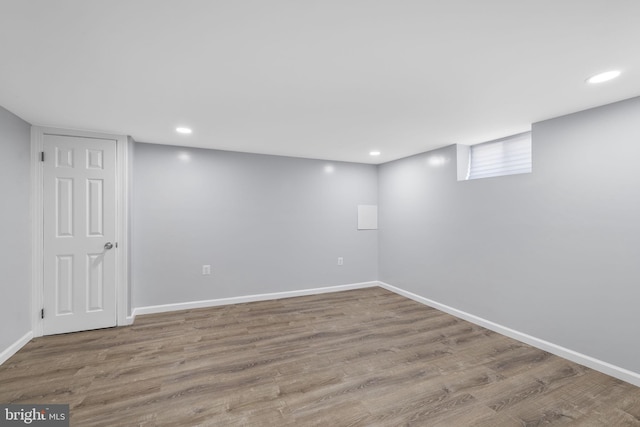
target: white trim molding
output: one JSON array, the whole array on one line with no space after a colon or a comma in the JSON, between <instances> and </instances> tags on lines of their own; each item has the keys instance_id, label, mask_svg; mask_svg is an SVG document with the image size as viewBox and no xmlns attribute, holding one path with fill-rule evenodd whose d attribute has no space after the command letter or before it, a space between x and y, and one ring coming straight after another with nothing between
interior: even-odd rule
<instances>
[{"instance_id":1,"label":"white trim molding","mask_svg":"<svg viewBox=\"0 0 640 427\"><path fill-rule=\"evenodd\" d=\"M130 223L129 206L130 196L129 192L130 168L129 150L131 142L129 137L124 136L116 136L116 238L118 242L116 256L116 299L117 321L118 326L128 325L127 320L129 308L129 244L129 231Z\"/></svg>"},{"instance_id":2,"label":"white trim molding","mask_svg":"<svg viewBox=\"0 0 640 427\"><path fill-rule=\"evenodd\" d=\"M525 343L558 356L627 382L640 387L640 374L614 365L547 341L504 326L471 314L396 287L383 282L378 282L380 287L428 306L442 311L493 331Z\"/></svg>"},{"instance_id":3,"label":"white trim molding","mask_svg":"<svg viewBox=\"0 0 640 427\"><path fill-rule=\"evenodd\" d=\"M0 366L4 363L16 353L30 341L33 337L33 332L29 331L23 336L3 351L0 354Z\"/></svg>"},{"instance_id":4,"label":"white trim molding","mask_svg":"<svg viewBox=\"0 0 640 427\"><path fill-rule=\"evenodd\" d=\"M40 159L40 153L44 151L44 135L60 135L112 140L116 141L116 237L118 245L118 250L116 258L116 290L117 312L116 317L118 326L127 324L129 285L128 281L129 273L129 174L129 139L125 136L83 131L35 126L31 127L31 171L32 253L32 331L35 338L43 335L43 322L40 315L43 304L43 256L43 224L44 220L43 183L43 164Z\"/></svg>"},{"instance_id":5,"label":"white trim molding","mask_svg":"<svg viewBox=\"0 0 640 427\"><path fill-rule=\"evenodd\" d=\"M31 214L32 245L31 243L32 263L31 269L32 297L32 328L33 336L43 336L43 324L39 314L43 306L43 195L43 166L40 160L40 153L44 151L43 139L44 135L43 129L31 126L31 192L30 199L32 216Z\"/></svg>"},{"instance_id":6,"label":"white trim molding","mask_svg":"<svg viewBox=\"0 0 640 427\"><path fill-rule=\"evenodd\" d=\"M217 299L196 301L152 306L138 307L133 310L132 323L137 315L141 315L166 312L202 308L243 303L270 300L335 292L366 288L379 286L379 282L375 281L365 282L300 290L242 296Z\"/></svg>"}]
</instances>

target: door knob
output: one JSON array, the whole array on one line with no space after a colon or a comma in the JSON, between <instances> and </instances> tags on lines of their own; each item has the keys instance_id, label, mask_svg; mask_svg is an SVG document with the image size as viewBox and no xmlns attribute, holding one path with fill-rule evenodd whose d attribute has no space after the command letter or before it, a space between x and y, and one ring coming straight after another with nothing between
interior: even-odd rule
<instances>
[{"instance_id":1,"label":"door knob","mask_svg":"<svg viewBox=\"0 0 640 427\"><path fill-rule=\"evenodd\" d=\"M104 246L105 249L108 250L112 249L113 248L113 244L111 242L107 242Z\"/></svg>"}]
</instances>

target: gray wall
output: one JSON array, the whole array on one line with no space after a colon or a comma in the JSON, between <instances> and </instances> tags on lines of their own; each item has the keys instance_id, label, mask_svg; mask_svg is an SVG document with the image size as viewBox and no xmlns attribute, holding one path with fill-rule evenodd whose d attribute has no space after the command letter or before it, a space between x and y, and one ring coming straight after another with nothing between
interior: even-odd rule
<instances>
[{"instance_id":1,"label":"gray wall","mask_svg":"<svg viewBox=\"0 0 640 427\"><path fill-rule=\"evenodd\" d=\"M3 206L0 212L0 234L2 238L0 249L0 353L31 330L30 237L30 125L0 106L0 145L2 152L0 159L0 168L2 175L0 182L0 192Z\"/></svg>"},{"instance_id":2,"label":"gray wall","mask_svg":"<svg viewBox=\"0 0 640 427\"><path fill-rule=\"evenodd\" d=\"M640 285L640 97L533 125L533 173L529 174L460 182L456 180L456 151L454 146L385 164L379 167L380 241L380 279L387 283L480 317L630 370L640 373L640 343L638 339Z\"/></svg>"},{"instance_id":3,"label":"gray wall","mask_svg":"<svg viewBox=\"0 0 640 427\"><path fill-rule=\"evenodd\" d=\"M377 280L377 231L357 231L357 204L377 204L377 171L375 166L198 149L137 143L135 147L133 222L133 307L269 293ZM211 264L212 276L202 276L202 264ZM337 266L337 257L344 257L344 266ZM327 173L324 166L333 165L333 172ZM189 161L181 160L181 153L189 156Z\"/></svg>"}]
</instances>

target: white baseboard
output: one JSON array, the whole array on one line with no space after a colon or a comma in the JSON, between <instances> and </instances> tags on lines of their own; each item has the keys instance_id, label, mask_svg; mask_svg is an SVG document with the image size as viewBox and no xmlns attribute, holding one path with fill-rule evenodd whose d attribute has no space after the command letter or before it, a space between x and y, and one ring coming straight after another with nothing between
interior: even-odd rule
<instances>
[{"instance_id":1,"label":"white baseboard","mask_svg":"<svg viewBox=\"0 0 640 427\"><path fill-rule=\"evenodd\" d=\"M29 331L22 337L15 342L6 349L0 353L0 366L16 353L30 341L33 337L33 332Z\"/></svg>"},{"instance_id":2,"label":"white baseboard","mask_svg":"<svg viewBox=\"0 0 640 427\"><path fill-rule=\"evenodd\" d=\"M226 298L209 300L204 300L180 303L150 306L138 307L133 310L133 315L129 318L132 324L137 315L149 314L192 309L243 303L270 300L328 293L379 286L379 282L375 281L325 287L300 290L243 296Z\"/></svg>"},{"instance_id":3,"label":"white baseboard","mask_svg":"<svg viewBox=\"0 0 640 427\"><path fill-rule=\"evenodd\" d=\"M378 282L379 286L393 292L442 311L475 324L530 345L582 365L640 387L640 374L611 364L592 357L518 331L501 325L468 313L401 289L383 282Z\"/></svg>"}]
</instances>

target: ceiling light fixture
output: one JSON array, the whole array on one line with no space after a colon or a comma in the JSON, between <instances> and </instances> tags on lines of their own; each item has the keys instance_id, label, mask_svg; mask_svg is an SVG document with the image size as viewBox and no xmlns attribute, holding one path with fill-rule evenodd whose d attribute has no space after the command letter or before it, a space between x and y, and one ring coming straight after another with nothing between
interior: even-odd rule
<instances>
[{"instance_id":1,"label":"ceiling light fixture","mask_svg":"<svg viewBox=\"0 0 640 427\"><path fill-rule=\"evenodd\" d=\"M593 76L588 79L587 78L587 82L591 84L595 84L605 82L616 78L622 73L618 70L613 70L605 72Z\"/></svg>"},{"instance_id":2,"label":"ceiling light fixture","mask_svg":"<svg viewBox=\"0 0 640 427\"><path fill-rule=\"evenodd\" d=\"M193 131L189 128L185 127L177 127L176 130L176 132L183 134L191 134L192 132Z\"/></svg>"},{"instance_id":3,"label":"ceiling light fixture","mask_svg":"<svg viewBox=\"0 0 640 427\"><path fill-rule=\"evenodd\" d=\"M379 151L371 151L369 154L372 156L378 156L382 153Z\"/></svg>"}]
</instances>

